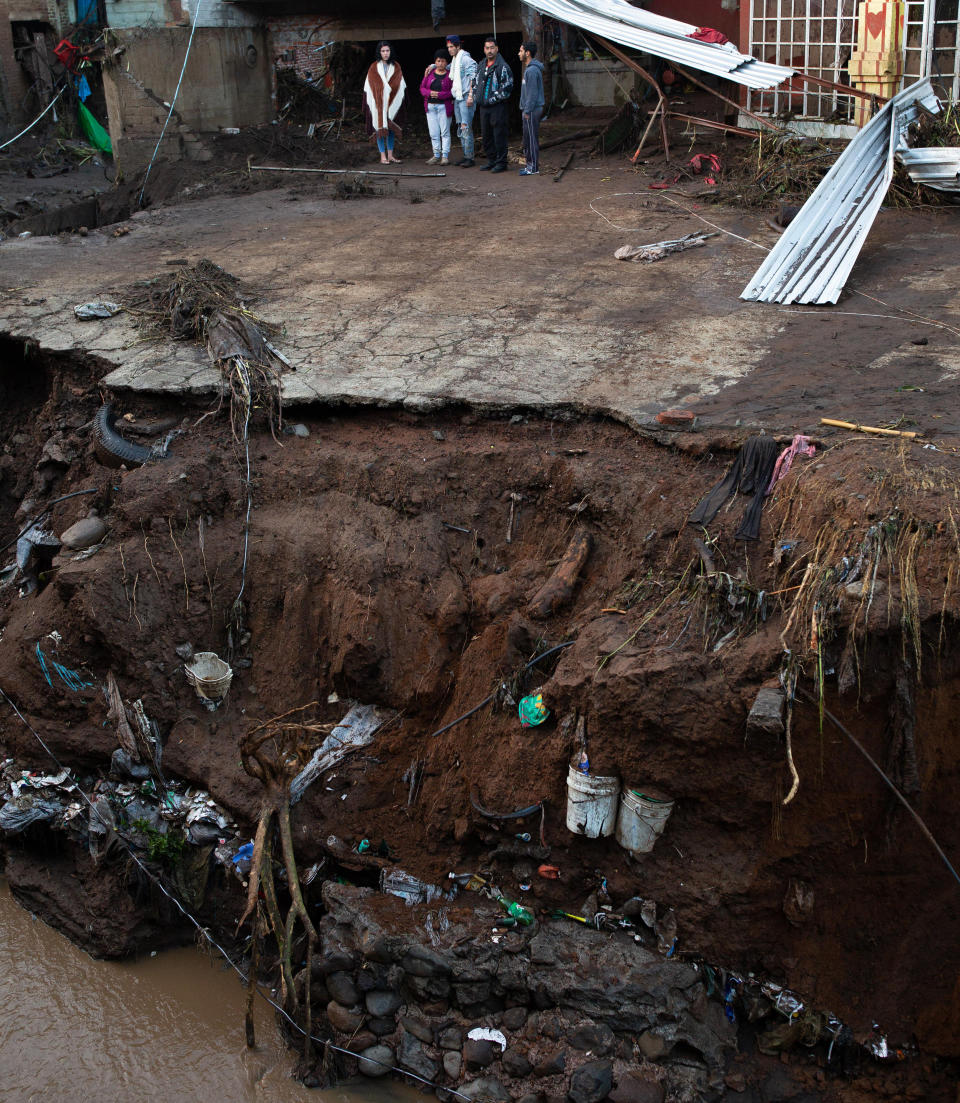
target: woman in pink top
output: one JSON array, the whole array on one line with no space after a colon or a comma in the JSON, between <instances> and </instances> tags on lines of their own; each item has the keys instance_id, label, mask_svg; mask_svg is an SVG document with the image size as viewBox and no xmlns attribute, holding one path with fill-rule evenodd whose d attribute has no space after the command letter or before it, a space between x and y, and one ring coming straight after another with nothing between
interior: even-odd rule
<instances>
[{"instance_id":1,"label":"woman in pink top","mask_svg":"<svg viewBox=\"0 0 960 1103\"><path fill-rule=\"evenodd\" d=\"M451 120L454 111L452 89L452 82L448 69L448 56L446 51L437 49L434 65L427 70L421 84L421 88L434 155L426 163L448 165L451 145Z\"/></svg>"}]
</instances>

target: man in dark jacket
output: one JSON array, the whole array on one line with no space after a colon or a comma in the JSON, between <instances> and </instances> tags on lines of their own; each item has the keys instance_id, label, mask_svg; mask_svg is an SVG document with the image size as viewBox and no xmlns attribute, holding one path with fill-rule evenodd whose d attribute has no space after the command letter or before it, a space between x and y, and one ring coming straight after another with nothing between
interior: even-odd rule
<instances>
[{"instance_id":1,"label":"man in dark jacket","mask_svg":"<svg viewBox=\"0 0 960 1103\"><path fill-rule=\"evenodd\" d=\"M537 47L536 42L526 42L521 45L519 57L523 67L519 106L522 114L523 148L526 163L524 168L520 170L519 176L539 175L539 130L545 102L543 74L543 63L536 59Z\"/></svg>"},{"instance_id":2,"label":"man in dark jacket","mask_svg":"<svg viewBox=\"0 0 960 1103\"><path fill-rule=\"evenodd\" d=\"M474 78L468 105L476 104L479 109L483 148L489 162L480 169L497 173L506 171L507 163L508 108L507 104L513 85L513 77L509 67L500 54L495 38L490 34L484 41L485 63L479 64Z\"/></svg>"}]
</instances>

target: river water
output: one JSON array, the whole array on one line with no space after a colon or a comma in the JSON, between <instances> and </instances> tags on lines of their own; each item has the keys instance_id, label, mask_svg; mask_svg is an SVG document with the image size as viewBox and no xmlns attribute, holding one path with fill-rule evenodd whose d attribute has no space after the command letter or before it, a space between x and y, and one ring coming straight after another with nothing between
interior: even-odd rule
<instances>
[{"instance_id":1,"label":"river water","mask_svg":"<svg viewBox=\"0 0 960 1103\"><path fill-rule=\"evenodd\" d=\"M389 1103L423 1098L415 1090L393 1080L360 1081L327 1091L310 1091L289 1077L294 1062L275 1026L272 1009L259 998L256 1025L257 1048L248 1051L244 1039L245 993L237 974L190 947L124 963L96 961L15 903L5 882L0 879L0 1103L56 1100L60 1103L87 1103L94 1098L115 1103L179 1103L187 1100L208 1103Z\"/></svg>"}]
</instances>

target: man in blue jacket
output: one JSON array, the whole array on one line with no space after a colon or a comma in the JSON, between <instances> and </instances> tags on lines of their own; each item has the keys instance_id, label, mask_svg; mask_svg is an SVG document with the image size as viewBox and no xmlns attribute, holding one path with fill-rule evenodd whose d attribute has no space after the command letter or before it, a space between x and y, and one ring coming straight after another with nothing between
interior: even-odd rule
<instances>
[{"instance_id":1,"label":"man in blue jacket","mask_svg":"<svg viewBox=\"0 0 960 1103\"><path fill-rule=\"evenodd\" d=\"M539 175L539 130L545 103L543 73L543 63L536 59L537 47L536 42L526 42L521 45L519 57L523 67L519 106L522 114L523 148L526 163L524 168L520 170L519 176Z\"/></svg>"},{"instance_id":2,"label":"man in blue jacket","mask_svg":"<svg viewBox=\"0 0 960 1103\"><path fill-rule=\"evenodd\" d=\"M468 106L476 105L479 109L483 147L489 162L480 169L498 173L506 171L508 152L507 147L508 125L507 102L513 87L513 77L509 67L500 54L496 40L492 35L488 35L484 42L485 63L480 64L474 76L472 89L467 101Z\"/></svg>"}]
</instances>

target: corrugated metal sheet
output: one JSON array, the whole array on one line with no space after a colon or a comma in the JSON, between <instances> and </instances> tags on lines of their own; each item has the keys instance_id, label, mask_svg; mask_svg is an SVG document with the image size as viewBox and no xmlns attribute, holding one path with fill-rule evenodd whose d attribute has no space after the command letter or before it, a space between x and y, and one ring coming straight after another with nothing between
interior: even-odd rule
<instances>
[{"instance_id":1,"label":"corrugated metal sheet","mask_svg":"<svg viewBox=\"0 0 960 1103\"><path fill-rule=\"evenodd\" d=\"M960 193L960 147L922 147L910 149L898 149L897 158L906 169L912 180L937 190Z\"/></svg>"},{"instance_id":2,"label":"corrugated metal sheet","mask_svg":"<svg viewBox=\"0 0 960 1103\"><path fill-rule=\"evenodd\" d=\"M697 29L690 25L635 8L623 0L527 0L528 5L538 11L622 45L629 46L697 70L726 78L745 86L757 89L772 88L793 75L794 70L761 62L747 55L741 54L729 44L725 46L700 42L687 36Z\"/></svg>"},{"instance_id":3,"label":"corrugated metal sheet","mask_svg":"<svg viewBox=\"0 0 960 1103\"><path fill-rule=\"evenodd\" d=\"M939 113L940 105L928 79L910 86L888 102L849 144L768 255L741 296L745 300L784 303L836 303L885 196L893 175L893 156L920 110Z\"/></svg>"}]
</instances>

